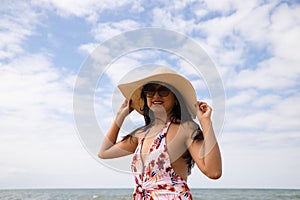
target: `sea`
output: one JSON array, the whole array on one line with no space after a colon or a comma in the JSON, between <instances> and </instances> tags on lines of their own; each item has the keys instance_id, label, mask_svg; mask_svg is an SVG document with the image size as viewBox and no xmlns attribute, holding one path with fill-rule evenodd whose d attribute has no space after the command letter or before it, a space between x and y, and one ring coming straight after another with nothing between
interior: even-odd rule
<instances>
[{"instance_id":1,"label":"sea","mask_svg":"<svg viewBox=\"0 0 300 200\"><path fill-rule=\"evenodd\" d=\"M132 196L133 189L7 189L0 189L0 199L3 200L130 200ZM300 200L300 189L198 189L192 188L191 190L194 200Z\"/></svg>"}]
</instances>

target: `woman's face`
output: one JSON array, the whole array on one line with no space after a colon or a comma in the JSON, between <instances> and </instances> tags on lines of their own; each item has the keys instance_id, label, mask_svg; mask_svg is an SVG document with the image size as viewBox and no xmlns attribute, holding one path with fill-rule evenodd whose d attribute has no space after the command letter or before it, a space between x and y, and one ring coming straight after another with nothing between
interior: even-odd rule
<instances>
[{"instance_id":1,"label":"woman's face","mask_svg":"<svg viewBox=\"0 0 300 200\"><path fill-rule=\"evenodd\" d=\"M176 99L174 93L168 88L162 85L158 84L147 84L144 88L144 94L146 95L147 99L147 104L150 109L155 113L161 113L163 112L168 115L169 117L172 112Z\"/></svg>"}]
</instances>

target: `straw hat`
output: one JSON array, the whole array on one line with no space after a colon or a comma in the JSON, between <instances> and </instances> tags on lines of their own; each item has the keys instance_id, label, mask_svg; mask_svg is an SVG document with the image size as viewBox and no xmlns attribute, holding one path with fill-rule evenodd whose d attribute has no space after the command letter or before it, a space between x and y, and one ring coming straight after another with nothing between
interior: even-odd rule
<instances>
[{"instance_id":1,"label":"straw hat","mask_svg":"<svg viewBox=\"0 0 300 200\"><path fill-rule=\"evenodd\" d=\"M132 106L138 113L143 114L143 111L141 111L144 105L143 99L141 99L141 95L142 87L146 84L150 82L158 82L167 84L172 86L177 89L182 96L192 117L195 118L196 112L195 105L197 101L195 89L192 85L189 80L173 71L172 69L161 67L157 68L151 73L145 77L139 78L130 82L122 83L118 83L118 87L125 98L132 101Z\"/></svg>"}]
</instances>

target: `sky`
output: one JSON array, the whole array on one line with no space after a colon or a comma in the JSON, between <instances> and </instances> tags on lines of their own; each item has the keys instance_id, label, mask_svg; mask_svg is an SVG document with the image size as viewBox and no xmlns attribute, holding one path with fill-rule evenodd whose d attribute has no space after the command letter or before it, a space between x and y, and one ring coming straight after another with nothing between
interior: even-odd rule
<instances>
[{"instance_id":1,"label":"sky","mask_svg":"<svg viewBox=\"0 0 300 200\"><path fill-rule=\"evenodd\" d=\"M92 147L84 141L84 137L89 135L79 131L74 110L74 95L78 78L94 52L107 41L115 41L115 36L144 28L158 28L184 35L200 46L211 60L221 80L225 96L225 116L221 131L216 132L222 154L223 166L223 176L217 180L209 180L195 166L188 180L189 187L197 188L300 188L300 105L300 58L299 54L300 40L300 1L258 0L245 1L231 0L186 0L176 1L160 0L151 2L140 0L101 1L91 0L86 1L54 0L30 1L0 0L0 189L11 188L71 188L134 187L134 177L128 172L130 163L122 160L122 171L113 169L112 165L97 158L91 150L101 143L95 139ZM218 108L205 77L195 72L189 62L170 52L160 49L146 49L127 53L117 58L107 58L110 64L97 80L97 85L93 91L93 103L96 120L101 130L98 134L104 134L113 119L122 97L116 86L118 82L134 69L145 67L149 63L172 68L190 79L196 90L198 99L204 100ZM142 122L141 116L134 112L130 118L135 125ZM84 113L85 108L81 107L80 113ZM99 57L102 61L106 59L103 55Z\"/></svg>"}]
</instances>

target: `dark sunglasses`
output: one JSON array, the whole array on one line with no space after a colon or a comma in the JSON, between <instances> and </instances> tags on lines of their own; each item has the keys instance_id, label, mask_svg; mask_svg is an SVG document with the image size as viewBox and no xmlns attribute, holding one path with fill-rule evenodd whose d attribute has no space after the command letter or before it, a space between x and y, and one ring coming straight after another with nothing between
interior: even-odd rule
<instances>
[{"instance_id":1,"label":"dark sunglasses","mask_svg":"<svg viewBox=\"0 0 300 200\"><path fill-rule=\"evenodd\" d=\"M155 95L156 91L160 97L166 97L170 94L171 90L164 86L160 86L152 84L150 85L146 85L144 88L144 93L146 96L147 97L151 98Z\"/></svg>"}]
</instances>

